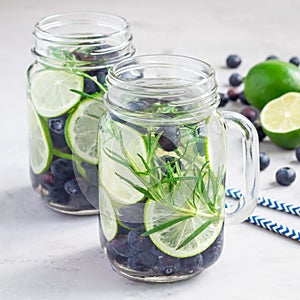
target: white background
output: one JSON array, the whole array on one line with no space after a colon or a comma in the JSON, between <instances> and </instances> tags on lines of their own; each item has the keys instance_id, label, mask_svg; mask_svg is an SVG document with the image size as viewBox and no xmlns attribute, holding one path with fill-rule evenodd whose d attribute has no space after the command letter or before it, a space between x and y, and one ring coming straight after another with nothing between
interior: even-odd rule
<instances>
[{"instance_id":1,"label":"white background","mask_svg":"<svg viewBox=\"0 0 300 300\"><path fill-rule=\"evenodd\" d=\"M294 55L300 56L299 26L300 2L296 0L209 1L205 0L187 0L183 1L159 0L146 1L139 0L63 0L0 0L0 81L1 93L0 116L0 300L105 299L133 300L156 299L172 300L183 299L234 299L242 300L253 299L300 299L299 287L300 253L299 243L295 242L248 224L241 224L227 227L224 251L220 260L212 267L197 277L184 282L160 285L136 283L123 278L113 272L108 262L100 251L98 239L98 217L74 217L58 214L46 208L31 190L28 176L26 110L25 99L26 69L33 60L30 53L33 42L32 31L35 23L44 16L56 13L72 11L98 11L121 15L131 23L137 54L170 53L189 55L205 60L213 65L216 70L221 92L228 89L226 83L232 71L223 67L228 53L239 53L243 59L243 65L237 70L244 76L253 64L265 59L269 54L275 54L285 61ZM261 194L300 205L300 164L296 161L294 152L280 149L267 141L260 145L261 151L267 151L271 158L271 166L261 173L260 184ZM231 185L239 185L242 160L237 139L230 139L228 180ZM291 166L296 170L298 178L290 187L279 187L273 179L277 169L284 166ZM300 230L299 218L290 216L264 208L258 208L257 213ZM240 110L242 106L232 105L233 110Z\"/></svg>"}]
</instances>

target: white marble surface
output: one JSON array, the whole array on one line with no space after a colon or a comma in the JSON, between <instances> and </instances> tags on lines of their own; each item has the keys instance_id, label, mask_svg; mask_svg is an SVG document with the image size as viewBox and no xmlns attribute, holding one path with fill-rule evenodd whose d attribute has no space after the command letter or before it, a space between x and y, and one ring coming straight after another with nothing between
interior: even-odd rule
<instances>
[{"instance_id":1,"label":"white marble surface","mask_svg":"<svg viewBox=\"0 0 300 300\"><path fill-rule=\"evenodd\" d=\"M32 30L36 21L46 15L67 11L90 10L106 12L122 15L131 22L138 53L175 53L193 56L206 60L216 68L221 91L228 89L224 84L231 72L223 67L226 56L234 51L243 57L243 64L238 70L244 75L252 64L265 59L268 54L276 54L286 61L293 55L300 55L299 24L300 2L296 0L209 1L205 0L187 0L183 1L159 0L148 1L126 0L45 1L41 0L0 0L1 67L0 152L0 300L105 299L136 300L152 299L235 299L239 300L256 299L299 299L300 244L248 224L241 224L227 227L224 252L219 262L199 276L184 282L160 285L150 285L132 282L121 277L112 271L108 262L100 251L98 239L98 225L96 217L70 217L53 212L42 205L29 186L27 156L27 138L25 97L26 69L32 60L30 49L33 43ZM300 204L300 164L296 161L293 151L282 150L267 141L260 145L271 157L271 166L260 174L261 194ZM284 166L291 166L295 168L298 177L290 187L278 187L274 181L275 170ZM237 183L240 176L239 146L233 141L230 145L230 168L228 178L232 184ZM256 212L288 225L300 229L299 218L260 208Z\"/></svg>"}]
</instances>

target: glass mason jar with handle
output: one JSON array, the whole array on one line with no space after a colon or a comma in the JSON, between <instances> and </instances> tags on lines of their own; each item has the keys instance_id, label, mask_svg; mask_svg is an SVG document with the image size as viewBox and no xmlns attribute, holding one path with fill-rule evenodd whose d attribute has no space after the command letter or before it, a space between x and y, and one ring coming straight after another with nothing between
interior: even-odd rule
<instances>
[{"instance_id":1,"label":"glass mason jar with handle","mask_svg":"<svg viewBox=\"0 0 300 300\"><path fill-rule=\"evenodd\" d=\"M101 244L113 267L120 274L131 279L149 282L170 282L186 279L200 273L214 263L221 256L224 234L224 217L235 222L242 221L252 212L256 205L258 165L258 140L256 130L250 122L238 113L230 112L219 113L216 109L219 102L214 70L205 62L187 57L171 55L155 55L134 57L117 64L110 70L107 78L108 90L104 98L108 113L101 118L99 138L99 190L100 234ZM239 130L243 136L244 150L245 197L225 212L226 132L228 127ZM143 76L133 79L129 75L133 72L140 72Z\"/></svg>"},{"instance_id":2,"label":"glass mason jar with handle","mask_svg":"<svg viewBox=\"0 0 300 300\"><path fill-rule=\"evenodd\" d=\"M106 89L105 80L109 68L114 64L133 55L135 50L132 44L132 36L128 22L124 19L117 16L98 13L69 13L46 17L37 23L34 30L35 42L32 52L36 61L28 68L28 108L30 173L32 185L49 207L57 211L70 214L93 214L98 211L93 204L98 203L98 193L97 178L98 174L97 157L97 142L98 120L104 111L103 96ZM139 76L134 72L131 77Z\"/></svg>"}]
</instances>

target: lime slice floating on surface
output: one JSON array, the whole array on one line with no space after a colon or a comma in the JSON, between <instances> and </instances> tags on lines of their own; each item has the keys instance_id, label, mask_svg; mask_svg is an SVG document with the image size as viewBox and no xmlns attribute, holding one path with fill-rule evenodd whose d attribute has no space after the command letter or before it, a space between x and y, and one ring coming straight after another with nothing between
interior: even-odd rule
<instances>
[{"instance_id":1,"label":"lime slice floating on surface","mask_svg":"<svg viewBox=\"0 0 300 300\"><path fill-rule=\"evenodd\" d=\"M78 107L69 116L66 123L65 128L65 134L67 142L69 146L74 153L85 161L93 164L97 164L98 160L97 140L99 124L99 119L103 114L105 110L103 104L100 99L98 100L86 100L82 101Z\"/></svg>"},{"instance_id":2,"label":"lime slice floating on surface","mask_svg":"<svg viewBox=\"0 0 300 300\"><path fill-rule=\"evenodd\" d=\"M129 167L125 166L113 159L113 157L129 162L139 171L144 172L145 168L140 157L138 155L139 153L146 161L146 149L144 141L140 133L137 131L125 125L113 124L114 129L119 138L112 136L111 132L104 133L102 136L101 159L99 167L100 171L100 179L101 185L103 185L108 192L113 201L125 204L133 204L143 199L144 195L123 179L121 177L125 178L135 184L143 186L141 182L135 177ZM119 139L123 140L124 149L122 149L121 143ZM124 154L124 150L127 152L126 157Z\"/></svg>"},{"instance_id":3,"label":"lime slice floating on surface","mask_svg":"<svg viewBox=\"0 0 300 300\"><path fill-rule=\"evenodd\" d=\"M33 77L30 89L30 93L32 101L39 115L46 117L55 117L63 114L73 107L77 103L78 103L81 97L80 95L76 93L71 91L71 89L83 91L84 80L83 77L78 75L59 70L44 70L39 72Z\"/></svg>"},{"instance_id":4,"label":"lime slice floating on surface","mask_svg":"<svg viewBox=\"0 0 300 300\"><path fill-rule=\"evenodd\" d=\"M29 100L28 102L28 111L29 131L30 163L32 170L35 174L40 174L48 169L52 158L51 147L51 141L49 132L47 126L41 121L32 104Z\"/></svg>"},{"instance_id":5,"label":"lime slice floating on surface","mask_svg":"<svg viewBox=\"0 0 300 300\"><path fill-rule=\"evenodd\" d=\"M300 144L300 93L291 92L285 94L279 98L275 99L267 104L262 111L260 117L262 127L265 132L270 139L276 144L284 148L291 149L297 148Z\"/></svg>"}]
</instances>

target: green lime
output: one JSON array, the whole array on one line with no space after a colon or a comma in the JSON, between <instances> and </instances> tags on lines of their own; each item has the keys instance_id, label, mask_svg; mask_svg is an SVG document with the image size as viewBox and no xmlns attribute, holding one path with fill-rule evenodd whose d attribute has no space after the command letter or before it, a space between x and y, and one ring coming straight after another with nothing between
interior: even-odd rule
<instances>
[{"instance_id":1,"label":"green lime","mask_svg":"<svg viewBox=\"0 0 300 300\"><path fill-rule=\"evenodd\" d=\"M244 90L245 95L249 103L257 108L261 110L266 104L272 100L281 96L286 93L291 92L300 92L300 72L299 68L294 65L290 63L285 62L276 60L269 60L258 64L251 68L244 80L245 85Z\"/></svg>"},{"instance_id":2,"label":"green lime","mask_svg":"<svg viewBox=\"0 0 300 300\"><path fill-rule=\"evenodd\" d=\"M65 128L65 132L66 140L69 146L74 153L85 161L93 164L97 164L98 160L97 154L98 154L97 142L97 138L99 125L99 119L105 111L104 106L101 100L88 99L81 102L78 106L69 116L66 123Z\"/></svg>"},{"instance_id":3,"label":"green lime","mask_svg":"<svg viewBox=\"0 0 300 300\"><path fill-rule=\"evenodd\" d=\"M153 243L163 252L171 256L183 258L193 256L207 249L215 240L218 236L222 228L224 219L223 214L215 215L204 206L198 206L196 211L192 209L185 200L188 197L192 197L193 191L188 187L183 189L183 191L179 192L177 198L172 206L162 204L158 201L148 200L145 207L144 219L145 227L147 231L151 230L156 227L183 217L190 213L193 217L179 222L166 228L150 234L150 237ZM198 235L184 246L183 247L179 247L187 238L198 230L201 226L205 226L205 223L209 225ZM223 211L222 206L224 195L224 189L221 184L217 196L218 201L217 206L220 211Z\"/></svg>"},{"instance_id":4,"label":"green lime","mask_svg":"<svg viewBox=\"0 0 300 300\"><path fill-rule=\"evenodd\" d=\"M114 123L111 128L112 130L108 130L102 134L101 139L99 169L100 169L100 183L108 192L110 198L117 203L132 204L137 202L144 198L143 194L133 187L132 184L143 186L142 182L133 174L131 167L134 167L137 172L145 172L145 167L141 158L142 156L146 161L147 154L144 140L139 132L125 125Z\"/></svg>"},{"instance_id":5,"label":"green lime","mask_svg":"<svg viewBox=\"0 0 300 300\"><path fill-rule=\"evenodd\" d=\"M107 240L110 241L116 236L118 230L118 226L116 217L114 209L111 201L105 189L103 188L99 190L99 205L100 217L101 227L104 235Z\"/></svg>"},{"instance_id":6,"label":"green lime","mask_svg":"<svg viewBox=\"0 0 300 300\"><path fill-rule=\"evenodd\" d=\"M291 149L296 148L300 146L300 93L290 92L268 103L264 108L261 113L260 118L262 127L267 136L276 144L284 148Z\"/></svg>"},{"instance_id":7,"label":"green lime","mask_svg":"<svg viewBox=\"0 0 300 300\"><path fill-rule=\"evenodd\" d=\"M78 103L81 97L78 93L72 92L71 89L81 91L83 91L84 80L83 77L78 75L59 70L44 70L37 73L33 78L31 83L30 92L32 102L37 111L39 115L46 117L55 117L63 114L73 107L77 103Z\"/></svg>"},{"instance_id":8,"label":"green lime","mask_svg":"<svg viewBox=\"0 0 300 300\"><path fill-rule=\"evenodd\" d=\"M30 163L32 170L35 174L39 174L47 170L51 162L52 157L51 148L51 141L49 132L47 126L41 121L32 104L29 100L28 102L28 112L29 134L29 143Z\"/></svg>"}]
</instances>

